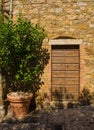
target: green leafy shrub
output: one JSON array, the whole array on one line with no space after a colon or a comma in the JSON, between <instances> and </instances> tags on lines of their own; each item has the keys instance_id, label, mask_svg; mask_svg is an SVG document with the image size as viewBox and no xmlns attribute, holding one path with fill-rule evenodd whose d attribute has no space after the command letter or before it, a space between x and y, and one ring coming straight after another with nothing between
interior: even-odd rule
<instances>
[{"instance_id":1,"label":"green leafy shrub","mask_svg":"<svg viewBox=\"0 0 94 130\"><path fill-rule=\"evenodd\" d=\"M46 35L46 33L44 29L38 24L35 25L26 19L20 16L19 15L17 22L15 23L11 20L4 21L0 26L0 62L1 72L3 76L8 84L8 89L10 89L12 91L22 91L27 92L25 91L30 91L34 93L38 91L40 87L43 83L41 80L41 77L44 71L44 69L47 64L49 59L49 55L48 50L42 47L43 41L45 39Z\"/></svg>"}]
</instances>

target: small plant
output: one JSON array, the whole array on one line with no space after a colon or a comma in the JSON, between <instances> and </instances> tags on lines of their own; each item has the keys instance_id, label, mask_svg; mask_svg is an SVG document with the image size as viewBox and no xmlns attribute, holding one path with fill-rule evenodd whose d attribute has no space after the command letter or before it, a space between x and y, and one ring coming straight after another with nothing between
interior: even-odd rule
<instances>
[{"instance_id":1,"label":"small plant","mask_svg":"<svg viewBox=\"0 0 94 130\"><path fill-rule=\"evenodd\" d=\"M37 109L41 110L45 109L46 110L50 109L50 105L49 96L48 97L47 93L41 93L43 94L38 94L37 99L36 97Z\"/></svg>"},{"instance_id":2,"label":"small plant","mask_svg":"<svg viewBox=\"0 0 94 130\"><path fill-rule=\"evenodd\" d=\"M61 90L61 92L57 90L56 89L53 93L52 91L52 94L54 98L54 100L58 101L62 101L63 99L63 94Z\"/></svg>"},{"instance_id":3,"label":"small plant","mask_svg":"<svg viewBox=\"0 0 94 130\"><path fill-rule=\"evenodd\" d=\"M68 93L66 94L66 98L68 101L67 108L73 108L74 106L73 99L74 101L74 95L72 93Z\"/></svg>"},{"instance_id":4,"label":"small plant","mask_svg":"<svg viewBox=\"0 0 94 130\"><path fill-rule=\"evenodd\" d=\"M82 92L80 92L78 99L79 102L81 106L90 105L91 103L91 101L92 97L88 88L83 88Z\"/></svg>"},{"instance_id":5,"label":"small plant","mask_svg":"<svg viewBox=\"0 0 94 130\"><path fill-rule=\"evenodd\" d=\"M57 108L59 109L63 109L64 107L63 103L63 99L64 95L61 88L59 89L61 90L56 90L52 92L53 100L57 102L56 105Z\"/></svg>"},{"instance_id":6,"label":"small plant","mask_svg":"<svg viewBox=\"0 0 94 130\"><path fill-rule=\"evenodd\" d=\"M69 100L73 100L74 99L74 95L71 93L66 93L66 99Z\"/></svg>"}]
</instances>

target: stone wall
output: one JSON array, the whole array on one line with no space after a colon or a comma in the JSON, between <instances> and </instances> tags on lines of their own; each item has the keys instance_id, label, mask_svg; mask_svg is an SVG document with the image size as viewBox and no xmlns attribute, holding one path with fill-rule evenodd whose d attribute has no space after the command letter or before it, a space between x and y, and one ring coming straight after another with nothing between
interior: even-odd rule
<instances>
[{"instance_id":1,"label":"stone wall","mask_svg":"<svg viewBox=\"0 0 94 130\"><path fill-rule=\"evenodd\" d=\"M59 36L71 36L75 38L79 38L84 39L87 43L91 43L93 40L93 36L92 38L93 33L94 23L94 0L89 1L89 0L51 0L16 0L14 1L13 2L13 14L14 18L21 12L34 23L39 22L40 22L43 27L48 31L49 37L50 38L56 37Z\"/></svg>"},{"instance_id":2,"label":"stone wall","mask_svg":"<svg viewBox=\"0 0 94 130\"><path fill-rule=\"evenodd\" d=\"M65 36L67 37L71 37L77 39L82 39L82 43L80 46L80 56L81 54L80 61L80 65L81 63L80 70L80 88L84 87L85 84L88 84L86 78L86 73L88 72L88 68L85 65L85 59L89 57L86 54L85 48L87 47L94 42L94 36L93 38L94 32L94 0L14 0L13 3L13 18L15 22L18 15L21 13L35 24L36 23L38 22L44 27L48 34L48 39L46 39L44 43L44 47L48 48L49 52L51 52L51 45L47 44L49 43L49 40L59 37ZM47 92L49 96L50 95L51 85L51 57L49 63L45 69L45 72L43 76L44 86L42 87L42 91Z\"/></svg>"}]
</instances>

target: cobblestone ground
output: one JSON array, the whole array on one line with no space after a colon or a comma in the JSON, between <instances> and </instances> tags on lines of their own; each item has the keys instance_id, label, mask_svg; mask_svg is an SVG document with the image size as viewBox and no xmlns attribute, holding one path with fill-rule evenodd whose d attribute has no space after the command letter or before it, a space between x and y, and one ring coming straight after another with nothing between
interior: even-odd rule
<instances>
[{"instance_id":1,"label":"cobblestone ground","mask_svg":"<svg viewBox=\"0 0 94 130\"><path fill-rule=\"evenodd\" d=\"M85 107L74 108L68 109L59 110L45 111L35 111L26 116L24 119L18 120L12 117L12 118L5 119L1 124L0 122L0 130L94 130L94 107L87 106Z\"/></svg>"}]
</instances>

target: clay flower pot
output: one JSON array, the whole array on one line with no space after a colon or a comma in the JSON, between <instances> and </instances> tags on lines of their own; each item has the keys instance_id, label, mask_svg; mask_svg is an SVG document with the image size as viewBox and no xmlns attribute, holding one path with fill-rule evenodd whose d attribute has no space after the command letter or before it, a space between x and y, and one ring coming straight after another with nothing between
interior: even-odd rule
<instances>
[{"instance_id":1,"label":"clay flower pot","mask_svg":"<svg viewBox=\"0 0 94 130\"><path fill-rule=\"evenodd\" d=\"M20 93L12 92L7 94L7 98L10 102L10 103L12 110L13 116L14 116L18 119L25 117L28 113L29 109L30 102L32 98L33 94L31 93L27 94L29 93L25 93L24 95L24 93L20 95Z\"/></svg>"}]
</instances>

